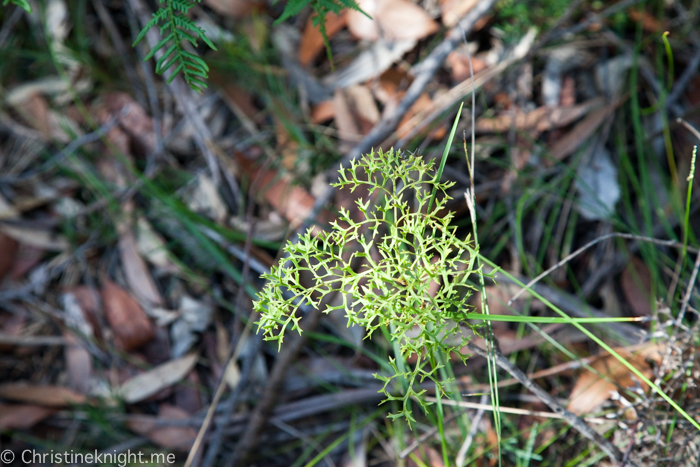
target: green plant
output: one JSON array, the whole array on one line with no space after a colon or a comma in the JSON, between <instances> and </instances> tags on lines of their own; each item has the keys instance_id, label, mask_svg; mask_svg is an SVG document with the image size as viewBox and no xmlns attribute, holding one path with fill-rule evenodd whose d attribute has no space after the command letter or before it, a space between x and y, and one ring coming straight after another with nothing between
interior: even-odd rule
<instances>
[{"instance_id":1,"label":"green plant","mask_svg":"<svg viewBox=\"0 0 700 467\"><path fill-rule=\"evenodd\" d=\"M339 221L333 222L331 231L314 236L310 230L299 238L296 244L289 242L285 248L287 256L265 276L268 281L254 306L262 314L258 324L268 340L278 340L280 348L286 331L290 328L301 333L299 309L302 304L319 307L330 294L340 293L343 299L340 305L326 307L325 312L340 309L346 312L348 323L364 326L367 339L379 328L389 329L391 339L399 350L402 361L413 356L416 363L402 370L392 357L389 362L394 374L390 376L377 376L384 384L385 401L396 400L403 402L402 409L391 418L405 416L409 423L413 422L409 401L413 396L425 408L420 396L425 390L416 390L416 385L429 378L443 394L448 381L438 377L438 355L455 353L464 361L467 357L459 353L466 340L456 322L469 307L467 300L475 288L469 281L471 274L480 272L474 268L477 250L473 243L456 235L456 227L449 226L454 214L438 215L450 198L446 192L455 182L440 183L431 163L427 163L417 156L379 150L364 156L348 169L341 168L337 187L355 189L362 186L369 191L369 199L356 201L362 220L353 220L347 210L341 210ZM387 387L395 379L404 383L404 394L397 397L389 394ZM305 273L312 283L309 287L302 284ZM352 264L357 257L363 263L354 269ZM440 287L431 287L431 283L439 283ZM437 198L432 191L440 192Z\"/></svg>"},{"instance_id":2,"label":"green plant","mask_svg":"<svg viewBox=\"0 0 700 467\"><path fill-rule=\"evenodd\" d=\"M207 44L212 50L217 50L213 43L207 38L203 29L196 25L194 21L188 16L189 10L193 7L195 2L199 3L202 0L159 0L159 3L166 3L154 13L152 18L144 27L134 42L133 46L139 43L151 28L158 26L163 39L155 45L145 57L144 61L149 60L158 50L165 49L163 54L156 63L156 72L162 74L173 67L168 83L172 81L179 73L183 74L185 80L191 88L200 91L208 85L202 80L207 79L209 68L205 62L198 56L183 49L183 41L188 41L196 47L198 38Z\"/></svg>"},{"instance_id":3,"label":"green plant","mask_svg":"<svg viewBox=\"0 0 700 467\"><path fill-rule=\"evenodd\" d=\"M5 6L11 3L19 7L23 8L26 12L31 13L32 11L31 7L27 0L3 0L3 6Z\"/></svg>"}]
</instances>

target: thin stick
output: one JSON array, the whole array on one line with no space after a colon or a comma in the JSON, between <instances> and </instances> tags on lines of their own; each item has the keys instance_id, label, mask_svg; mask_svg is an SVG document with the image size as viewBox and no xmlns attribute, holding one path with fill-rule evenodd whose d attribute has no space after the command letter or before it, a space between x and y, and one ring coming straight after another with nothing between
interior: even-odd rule
<instances>
[{"instance_id":1,"label":"thin stick","mask_svg":"<svg viewBox=\"0 0 700 467\"><path fill-rule=\"evenodd\" d=\"M534 382L523 372L502 355L497 340L493 337L493 351L490 353L478 346L472 343L467 343L467 348L471 351L486 358L494 358L497 364L515 378L527 389L534 394L557 414L559 415L575 429L585 437L593 442L613 460L618 462L624 457L618 448L591 428L582 420L577 416L563 407L547 392ZM498 410L504 410L500 406Z\"/></svg>"},{"instance_id":2,"label":"thin stick","mask_svg":"<svg viewBox=\"0 0 700 467\"><path fill-rule=\"evenodd\" d=\"M466 456L470 448L486 409L485 407L479 407L475 415L472 419L471 422L470 430L459 450L455 462L458 467L464 467L466 459ZM486 406L487 397L486 394L483 394L480 399L480 405ZM451 401L443 401L449 406ZM463 401L455 401L459 403Z\"/></svg>"},{"instance_id":3,"label":"thin stick","mask_svg":"<svg viewBox=\"0 0 700 467\"><path fill-rule=\"evenodd\" d=\"M561 414L553 412L537 411L511 407L500 406L497 408L490 404L482 403L484 402L477 403L465 401L449 400L442 400L441 402L445 405L467 408L476 409L483 411L493 411L498 410L502 413L507 413L509 414L534 416L553 419L558 419L565 420L565 416ZM597 417L586 418L586 421L598 424L610 423L610 420ZM433 397L424 397L425 401L430 402L435 402L438 400Z\"/></svg>"},{"instance_id":4,"label":"thin stick","mask_svg":"<svg viewBox=\"0 0 700 467\"><path fill-rule=\"evenodd\" d=\"M605 240L612 238L621 238L633 240L642 241L664 246L668 246L678 248L683 248L683 243L671 240L663 240L631 234L621 233L611 233L600 237L588 243L567 256L563 259L533 279L529 282L508 301L508 307L521 295L535 284L548 275L556 269L564 265L583 252L588 249ZM689 251L698 250L688 248Z\"/></svg>"}]
</instances>

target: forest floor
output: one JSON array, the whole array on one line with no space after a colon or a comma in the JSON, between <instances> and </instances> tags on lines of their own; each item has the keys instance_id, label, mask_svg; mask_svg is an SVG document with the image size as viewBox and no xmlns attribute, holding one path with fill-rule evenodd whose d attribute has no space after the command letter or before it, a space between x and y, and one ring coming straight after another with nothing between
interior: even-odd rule
<instances>
[{"instance_id":1,"label":"forest floor","mask_svg":"<svg viewBox=\"0 0 700 467\"><path fill-rule=\"evenodd\" d=\"M277 25L285 4L248 0L202 0L188 13L217 48L185 46L209 65L208 87L198 94L179 75L170 83L154 71L154 60L143 61L157 34L131 46L158 4L145 0L29 1L32 13L12 4L0 7L0 459L6 465L92 463L85 454L111 454L104 464L303 466L477 466L697 465L700 461L699 325L700 220L694 149L700 140L700 1L672 1L363 0L358 4L372 19L353 9L326 16L330 55L308 8ZM490 314L511 316L513 321L492 321L489 328L454 322L469 341L458 353L471 355L464 364L454 352L441 355L438 378L448 391L441 393L429 379L414 382L426 410L412 398L413 425L387 416L402 409L396 400L383 403L382 378L416 364L417 355L400 355L392 326L382 326L369 337L342 312L298 311L304 333L288 332L282 345L262 339L254 303L269 271L284 259L284 246L303 232L328 230L342 208L357 216L357 199L376 204L378 198L333 187L339 168L367 153L392 148L444 165L441 180L451 182L442 215L452 212L458 237L468 237L475 217L479 254L499 269L484 265L486 283L468 302L479 313L486 296ZM555 319L554 307L571 317L620 318L579 327ZM398 377L386 390L400 398L408 382ZM445 284L435 278L424 293L434 296ZM71 456L27 460L30 453ZM453 144L447 142L461 104ZM532 290L512 298L536 277ZM464 195L473 194L473 210Z\"/></svg>"}]
</instances>

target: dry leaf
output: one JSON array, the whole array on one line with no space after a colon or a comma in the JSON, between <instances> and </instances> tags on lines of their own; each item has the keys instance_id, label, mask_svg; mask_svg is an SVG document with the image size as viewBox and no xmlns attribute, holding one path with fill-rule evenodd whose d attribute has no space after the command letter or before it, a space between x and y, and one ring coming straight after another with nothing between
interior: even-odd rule
<instances>
[{"instance_id":1,"label":"dry leaf","mask_svg":"<svg viewBox=\"0 0 700 467\"><path fill-rule=\"evenodd\" d=\"M183 272L170 259L165 241L153 228L149 222L142 216L139 216L137 222L137 248L139 253L149 262L162 271L174 274L180 274Z\"/></svg>"},{"instance_id":2,"label":"dry leaf","mask_svg":"<svg viewBox=\"0 0 700 467\"><path fill-rule=\"evenodd\" d=\"M479 3L479 0L441 0L440 5L443 25L449 28L456 26L460 19L466 15L473 7Z\"/></svg>"},{"instance_id":3,"label":"dry leaf","mask_svg":"<svg viewBox=\"0 0 700 467\"><path fill-rule=\"evenodd\" d=\"M583 142L588 140L593 133L603 122L623 101L620 100L602 108L591 112L588 116L575 126L563 137L557 140L550 148L550 154L554 159L561 160L574 152Z\"/></svg>"},{"instance_id":4,"label":"dry leaf","mask_svg":"<svg viewBox=\"0 0 700 467\"><path fill-rule=\"evenodd\" d=\"M41 249L51 251L63 251L69 247L68 241L61 235L54 234L47 230L42 230L35 228L1 224L0 229L5 235L10 237L21 243L26 244Z\"/></svg>"},{"instance_id":5,"label":"dry leaf","mask_svg":"<svg viewBox=\"0 0 700 467\"><path fill-rule=\"evenodd\" d=\"M624 364L620 362L612 355L605 353L589 365L602 375L609 377L610 382L587 370L580 375L572 391L569 404L566 408L575 414L580 415L592 412L611 397L611 392L630 387L636 387L638 382L644 391L648 389L647 385L632 373ZM647 345L634 352L626 348L615 348L616 352L648 378L652 377L652 371L646 360L648 359L660 363L662 356L659 345Z\"/></svg>"},{"instance_id":6,"label":"dry leaf","mask_svg":"<svg viewBox=\"0 0 700 467\"><path fill-rule=\"evenodd\" d=\"M341 89L337 89L335 92L333 101L334 107L334 122L338 130L338 137L345 143L353 143L357 141L361 138L360 128L354 117L349 103L347 98Z\"/></svg>"},{"instance_id":7,"label":"dry leaf","mask_svg":"<svg viewBox=\"0 0 700 467\"><path fill-rule=\"evenodd\" d=\"M283 166L290 171L294 170L299 147L299 143L293 139L283 122L277 115L273 113L273 118L277 145L277 150L281 157Z\"/></svg>"},{"instance_id":8,"label":"dry leaf","mask_svg":"<svg viewBox=\"0 0 700 467\"><path fill-rule=\"evenodd\" d=\"M29 429L41 421L55 413L56 409L34 405L16 405L0 404L0 431L9 430L24 430Z\"/></svg>"},{"instance_id":9,"label":"dry leaf","mask_svg":"<svg viewBox=\"0 0 700 467\"><path fill-rule=\"evenodd\" d=\"M149 371L138 375L125 382L119 389L119 393L125 402L131 404L139 402L157 393L163 389L171 386L185 377L193 368L198 358L198 354L191 354L184 357L170 361L164 364L158 366Z\"/></svg>"},{"instance_id":10,"label":"dry leaf","mask_svg":"<svg viewBox=\"0 0 700 467\"><path fill-rule=\"evenodd\" d=\"M121 92L115 92L104 95L104 103L107 114L105 120L103 116L104 123L115 116L119 116L119 127L125 131L130 137L132 142L136 145L139 153L147 154L154 152L156 142L152 118L147 113L129 94ZM128 106L128 112L125 114L121 112ZM132 153L129 149L125 154Z\"/></svg>"},{"instance_id":11,"label":"dry leaf","mask_svg":"<svg viewBox=\"0 0 700 467\"><path fill-rule=\"evenodd\" d=\"M651 286L651 275L649 269L645 263L637 257L632 257L629 265L623 270L620 281L623 292L628 303L636 316L650 316L652 311L650 294Z\"/></svg>"},{"instance_id":12,"label":"dry leaf","mask_svg":"<svg viewBox=\"0 0 700 467\"><path fill-rule=\"evenodd\" d=\"M363 131L365 135L380 118L380 113L372 93L368 87L361 85L354 85L346 88L344 91L354 114L359 118Z\"/></svg>"},{"instance_id":13,"label":"dry leaf","mask_svg":"<svg viewBox=\"0 0 700 467\"><path fill-rule=\"evenodd\" d=\"M311 115L311 121L315 124L319 124L327 121L334 118L335 112L334 107L334 103L332 100L328 100L319 103L313 107Z\"/></svg>"},{"instance_id":14,"label":"dry leaf","mask_svg":"<svg viewBox=\"0 0 700 467\"><path fill-rule=\"evenodd\" d=\"M120 256L126 279L131 289L138 298L145 301L151 305L159 306L163 306L164 302L162 297L156 286L145 262L138 252L136 240L131 230L128 225L124 224L119 226L119 242Z\"/></svg>"},{"instance_id":15,"label":"dry leaf","mask_svg":"<svg viewBox=\"0 0 700 467\"><path fill-rule=\"evenodd\" d=\"M422 93L415 102L404 115L396 130L396 134L399 139L403 138L409 134L413 128L411 125L411 119L421 112L432 107L432 101L426 93Z\"/></svg>"},{"instance_id":16,"label":"dry leaf","mask_svg":"<svg viewBox=\"0 0 700 467\"><path fill-rule=\"evenodd\" d=\"M10 203L6 200L2 194L0 194L0 220L14 219L19 217L19 211Z\"/></svg>"},{"instance_id":17,"label":"dry leaf","mask_svg":"<svg viewBox=\"0 0 700 467\"><path fill-rule=\"evenodd\" d=\"M240 154L236 154L236 160L251 180L258 180L261 188L258 192L261 192L264 198L277 212L291 223L295 223L300 222L307 218L311 211L315 201L311 194L299 185L293 185L290 175L285 174L279 175L274 171L269 169L258 179L259 168L255 166L253 161Z\"/></svg>"},{"instance_id":18,"label":"dry leaf","mask_svg":"<svg viewBox=\"0 0 700 467\"><path fill-rule=\"evenodd\" d=\"M426 465L432 467L444 467L442 456L438 452L438 451L431 447L424 444L420 446L420 449L417 447L413 454L421 461L421 465ZM418 467L419 463L418 465L412 458L408 458L406 463L407 467Z\"/></svg>"},{"instance_id":19,"label":"dry leaf","mask_svg":"<svg viewBox=\"0 0 700 467\"><path fill-rule=\"evenodd\" d=\"M205 0L205 3L213 10L222 15L236 18L240 18L248 14L258 5L258 1L248 0Z\"/></svg>"},{"instance_id":20,"label":"dry leaf","mask_svg":"<svg viewBox=\"0 0 700 467\"><path fill-rule=\"evenodd\" d=\"M101 291L101 296L106 317L113 332L115 345L122 351L131 351L142 346L154 338L153 326L140 305L129 293L106 278Z\"/></svg>"},{"instance_id":21,"label":"dry leaf","mask_svg":"<svg viewBox=\"0 0 700 467\"><path fill-rule=\"evenodd\" d=\"M0 397L9 400L50 407L67 407L72 404L82 404L86 402L85 396L74 391L66 387L53 385L39 386L22 383L8 383L0 385Z\"/></svg>"},{"instance_id":22,"label":"dry leaf","mask_svg":"<svg viewBox=\"0 0 700 467\"><path fill-rule=\"evenodd\" d=\"M531 131L539 133L571 124L594 108L599 107L602 103L602 99L596 98L577 106L550 108L543 106L529 112L524 112L517 108L515 112L507 111L494 118L478 118L476 124L476 131L482 133L487 132L500 133L508 131L512 128L525 131Z\"/></svg>"},{"instance_id":23,"label":"dry leaf","mask_svg":"<svg viewBox=\"0 0 700 467\"><path fill-rule=\"evenodd\" d=\"M218 191L218 190L212 179L203 173L200 173L197 178L190 187L186 190L185 197L187 206L193 211L204 214L218 222L221 223L225 220L228 214L228 210Z\"/></svg>"},{"instance_id":24,"label":"dry leaf","mask_svg":"<svg viewBox=\"0 0 700 467\"><path fill-rule=\"evenodd\" d=\"M11 271L14 266L19 245L16 240L0 232L0 281Z\"/></svg>"},{"instance_id":25,"label":"dry leaf","mask_svg":"<svg viewBox=\"0 0 700 467\"><path fill-rule=\"evenodd\" d=\"M21 243L20 242L15 258L15 262L11 272L11 277L13 280L17 280L23 277L36 266L41 263L45 253L43 249L33 246ZM0 279L2 278L2 274L0 274Z\"/></svg>"},{"instance_id":26,"label":"dry leaf","mask_svg":"<svg viewBox=\"0 0 700 467\"><path fill-rule=\"evenodd\" d=\"M438 24L430 17L427 12L417 5L406 0L361 0L357 2L361 9L368 14L371 18L356 10L349 10L347 17L348 29L357 38L372 41L382 38L388 41L401 40L419 40L436 32L439 28Z\"/></svg>"},{"instance_id":27,"label":"dry leaf","mask_svg":"<svg viewBox=\"0 0 700 467\"><path fill-rule=\"evenodd\" d=\"M80 340L72 332L64 331L63 335L66 340L67 344L64 348L66 366L70 388L82 394L89 394L92 383L91 379L93 374L92 357L85 347L82 344Z\"/></svg>"},{"instance_id":28,"label":"dry leaf","mask_svg":"<svg viewBox=\"0 0 700 467\"><path fill-rule=\"evenodd\" d=\"M446 60L446 63L451 70L451 75L452 81L456 84L471 78L472 71L475 74L487 68L488 66L484 60L472 54L471 61L471 68L470 70L469 56L463 48L454 51L449 54Z\"/></svg>"},{"instance_id":29,"label":"dry leaf","mask_svg":"<svg viewBox=\"0 0 700 467\"><path fill-rule=\"evenodd\" d=\"M166 404L160 406L158 417L140 417L133 419L127 420L126 425L133 431L141 435L146 437L159 447L183 451L188 451L192 446L197 434L196 430L192 427L180 426L158 426L156 422L160 420L185 420L189 418L189 414L177 407Z\"/></svg>"},{"instance_id":30,"label":"dry leaf","mask_svg":"<svg viewBox=\"0 0 700 467\"><path fill-rule=\"evenodd\" d=\"M299 54L298 58L301 65L306 66L310 64L319 53L319 52L325 48L323 37L318 27L313 26L313 17L308 18L299 46ZM325 15L325 25L327 37L330 39L339 31L346 26L347 20L347 10L343 10L339 16L331 12Z\"/></svg>"}]
</instances>

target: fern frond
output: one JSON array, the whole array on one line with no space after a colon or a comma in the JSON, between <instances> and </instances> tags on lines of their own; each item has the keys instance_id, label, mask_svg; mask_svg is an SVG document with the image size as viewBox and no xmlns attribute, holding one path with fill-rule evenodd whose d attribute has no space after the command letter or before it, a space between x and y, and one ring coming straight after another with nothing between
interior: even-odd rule
<instances>
[{"instance_id":1,"label":"fern frond","mask_svg":"<svg viewBox=\"0 0 700 467\"><path fill-rule=\"evenodd\" d=\"M5 6L11 3L19 7L24 9L27 13L31 13L32 11L31 7L27 0L3 0L3 6Z\"/></svg>"},{"instance_id":2,"label":"fern frond","mask_svg":"<svg viewBox=\"0 0 700 467\"><path fill-rule=\"evenodd\" d=\"M165 3L153 15L151 20L146 24L133 43L133 47L142 40L150 29L157 26L161 36L165 36L148 52L143 61L151 59L159 51L164 50L163 54L157 60L155 70L157 74L162 74L171 69L171 74L166 82L170 83L181 72L185 80L190 87L198 92L207 87L205 81L208 77L209 68L199 56L184 50L183 41L191 43L195 48L198 44L197 40L202 40L210 49L217 50L214 44L207 38L203 29L197 26L188 14L195 2L199 3L202 0L159 0L159 3Z\"/></svg>"}]
</instances>

